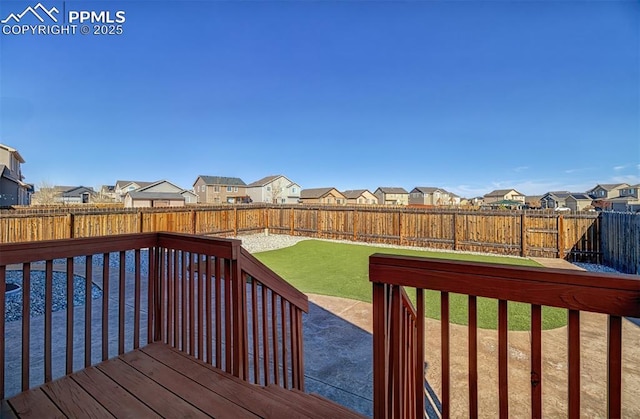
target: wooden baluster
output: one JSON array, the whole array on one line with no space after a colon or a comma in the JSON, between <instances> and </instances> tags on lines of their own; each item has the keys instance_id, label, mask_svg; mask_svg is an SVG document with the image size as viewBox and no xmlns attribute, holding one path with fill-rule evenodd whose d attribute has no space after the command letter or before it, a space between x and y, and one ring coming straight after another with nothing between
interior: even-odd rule
<instances>
[{"instance_id":1,"label":"wooden baluster","mask_svg":"<svg viewBox=\"0 0 640 419\"><path fill-rule=\"evenodd\" d=\"M569 310L568 339L569 357L568 355L569 373L568 381L569 405L568 414L569 418L579 418L580 414L580 312L576 310Z\"/></svg>"},{"instance_id":2,"label":"wooden baluster","mask_svg":"<svg viewBox=\"0 0 640 419\"><path fill-rule=\"evenodd\" d=\"M508 390L508 324L507 320L508 312L507 300L499 300L498 305L498 321L499 325L498 330L498 342L499 364L499 414L500 418L508 418L509 395Z\"/></svg>"},{"instance_id":3,"label":"wooden baluster","mask_svg":"<svg viewBox=\"0 0 640 419\"><path fill-rule=\"evenodd\" d=\"M85 299L84 303L85 307L84 318L84 324L85 332L84 334L85 346L84 350L85 354L84 367L87 368L91 365L91 339L92 317L92 279L93 275L92 268L92 255L85 256Z\"/></svg>"},{"instance_id":4,"label":"wooden baluster","mask_svg":"<svg viewBox=\"0 0 640 419\"><path fill-rule=\"evenodd\" d=\"M441 292L441 347L442 369L442 417L446 419L450 417L450 335L449 331L450 327L449 322L449 292Z\"/></svg>"},{"instance_id":5,"label":"wooden baluster","mask_svg":"<svg viewBox=\"0 0 640 419\"><path fill-rule=\"evenodd\" d=\"M469 416L473 418L478 418L478 377L477 342L477 296L468 296L468 346L469 366L468 364L469 374L468 380L469 388Z\"/></svg>"},{"instance_id":6,"label":"wooden baluster","mask_svg":"<svg viewBox=\"0 0 640 419\"><path fill-rule=\"evenodd\" d=\"M532 413L532 417L537 418L542 417L542 338L541 334L542 326L542 313L540 305L532 305L531 308L531 391Z\"/></svg>"},{"instance_id":7,"label":"wooden baluster","mask_svg":"<svg viewBox=\"0 0 640 419\"><path fill-rule=\"evenodd\" d=\"M622 320L620 316L609 316L608 331L608 416L611 418L617 418L622 417L621 408L621 393L622 371Z\"/></svg>"}]
</instances>

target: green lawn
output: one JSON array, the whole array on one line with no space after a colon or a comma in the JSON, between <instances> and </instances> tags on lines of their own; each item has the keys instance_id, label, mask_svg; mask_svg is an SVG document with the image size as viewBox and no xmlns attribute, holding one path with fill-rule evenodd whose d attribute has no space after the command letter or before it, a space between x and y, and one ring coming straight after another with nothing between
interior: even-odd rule
<instances>
[{"instance_id":1,"label":"green lawn","mask_svg":"<svg viewBox=\"0 0 640 419\"><path fill-rule=\"evenodd\" d=\"M371 254L378 253L429 257L455 260L498 263L525 266L540 266L536 262L526 259L492 256L396 249L312 240L305 240L291 247L255 254L256 257L297 288L306 293L312 293L349 298L368 302L372 302L372 286L368 279L368 259ZM518 303L509 303L509 330L528 330L530 326L530 305ZM478 323L481 328L497 329L497 301L483 298L478 298ZM450 319L454 324L467 324L467 297L462 295L450 294ZM543 329L549 329L566 325L566 310L543 307ZM426 293L427 317L438 319L440 311L439 293L430 291Z\"/></svg>"}]
</instances>

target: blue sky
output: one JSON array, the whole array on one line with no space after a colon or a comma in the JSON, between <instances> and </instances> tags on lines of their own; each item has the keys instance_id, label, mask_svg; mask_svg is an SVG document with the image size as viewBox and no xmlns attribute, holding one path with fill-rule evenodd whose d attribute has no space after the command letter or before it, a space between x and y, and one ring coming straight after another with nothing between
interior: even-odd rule
<instances>
[{"instance_id":1,"label":"blue sky","mask_svg":"<svg viewBox=\"0 0 640 419\"><path fill-rule=\"evenodd\" d=\"M435 186L469 197L512 186L528 195L554 190L584 191L598 183L640 182L640 4L636 1L243 1L42 1L43 6L61 10L124 11L123 35L0 35L0 141L18 149L26 161L22 169L29 183L97 186L121 179L154 181L162 178L189 189L199 174L241 177L247 184L269 174L284 174L305 188L334 186L340 189ZM38 3L1 0L1 19Z\"/></svg>"}]
</instances>

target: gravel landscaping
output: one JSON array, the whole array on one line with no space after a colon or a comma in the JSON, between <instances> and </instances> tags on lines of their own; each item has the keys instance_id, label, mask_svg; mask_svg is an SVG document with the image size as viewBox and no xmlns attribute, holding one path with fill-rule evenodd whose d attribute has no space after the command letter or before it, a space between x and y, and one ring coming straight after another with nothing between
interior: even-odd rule
<instances>
[{"instance_id":1,"label":"gravel landscaping","mask_svg":"<svg viewBox=\"0 0 640 419\"><path fill-rule=\"evenodd\" d=\"M44 314L45 304L45 272L33 270L30 276L30 316L32 317ZM62 272L53 272L52 291L52 311L54 312L65 309L67 305L66 295L67 289L66 273ZM7 294L5 300L6 304L5 313L5 318L7 322L19 320L22 318L22 300L23 296L22 287L16 292ZM74 291L73 306L81 306L85 300L85 278L74 275L73 283ZM23 282L22 271L8 270L6 274L6 280L7 284L15 284L21 287ZM92 300L102 296L102 290L93 284L92 289Z\"/></svg>"}]
</instances>

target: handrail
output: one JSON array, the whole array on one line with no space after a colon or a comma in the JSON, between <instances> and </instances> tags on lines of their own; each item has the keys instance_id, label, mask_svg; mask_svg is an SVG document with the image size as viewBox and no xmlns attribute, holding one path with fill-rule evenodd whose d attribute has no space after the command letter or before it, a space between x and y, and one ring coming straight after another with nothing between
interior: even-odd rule
<instances>
[{"instance_id":1,"label":"handrail","mask_svg":"<svg viewBox=\"0 0 640 419\"><path fill-rule=\"evenodd\" d=\"M264 358L261 373L254 368L253 382L274 383L288 388L303 389L302 311L308 312L308 298L240 247L242 241L173 233L159 232L9 244L0 244L0 337L7 339L5 332L22 341L22 351L5 352L5 345L0 345L0 398L28 388L41 373L37 361L44 358L44 383L78 369L77 360L83 356L85 367L154 341L162 341L246 380L251 381L249 363L251 343L254 347L253 360L258 359L257 348L274 348ZM19 302L23 320L7 322L5 318L5 282L12 276L21 277L24 287ZM45 290L44 322L31 321L31 285L34 272ZM62 281L66 287L62 302L68 307L54 314L52 283ZM82 279L81 287L85 292L81 308L73 305L78 278ZM257 328L259 322L263 325L263 330L248 341L248 330ZM92 299L96 282L103 292L100 299ZM18 377L5 388L5 377ZM84 354L75 342L84 340ZM5 371L5 366L18 366L17 371ZM84 328L84 332L74 332L74 326Z\"/></svg>"},{"instance_id":2,"label":"handrail","mask_svg":"<svg viewBox=\"0 0 640 419\"><path fill-rule=\"evenodd\" d=\"M416 287L418 323L424 315L424 290L441 291L441 332L439 337L442 361L442 418L451 416L450 366L449 293L468 294L469 323L468 328L469 361L468 366L469 416L478 417L477 296L498 299L498 373L499 417L509 417L508 358L508 302L515 301L531 304L531 410L533 418L542 416L542 336L541 307L545 305L568 309L568 415L572 418L580 416L580 311L608 314L607 393L607 405L610 417L620 417L622 397L622 316L640 317L640 278L632 275L618 275L543 268L529 268L480 263L443 261L436 259L375 254L370 257L369 277L373 287L374 313L374 417L395 418L404 417L407 406L421 406L424 389L403 384L405 390L396 388L404 380L392 374L404 357L410 356L401 349L413 346L411 341L401 335L407 330L405 324L398 318L396 304L390 296L403 294L403 287ZM424 359L423 343L425 330L424 323L418 326L414 355L419 358L412 375L416 383L423 383L424 377L423 365ZM397 397L388 398L387 393Z\"/></svg>"},{"instance_id":3,"label":"handrail","mask_svg":"<svg viewBox=\"0 0 640 419\"><path fill-rule=\"evenodd\" d=\"M30 242L12 243L0 243L0 265L7 265L19 263L26 263L51 259L58 259L103 253L116 252L125 248L146 248L156 246L158 233L140 233L86 238L64 239Z\"/></svg>"},{"instance_id":4,"label":"handrail","mask_svg":"<svg viewBox=\"0 0 640 419\"><path fill-rule=\"evenodd\" d=\"M369 277L371 282L376 282L456 293L578 310L610 314L619 316L640 317L640 310L638 292L640 280L634 275L589 272L546 268L516 267L477 262L460 262L444 261L440 259L375 254L370 257Z\"/></svg>"}]
</instances>

